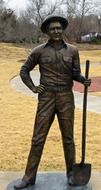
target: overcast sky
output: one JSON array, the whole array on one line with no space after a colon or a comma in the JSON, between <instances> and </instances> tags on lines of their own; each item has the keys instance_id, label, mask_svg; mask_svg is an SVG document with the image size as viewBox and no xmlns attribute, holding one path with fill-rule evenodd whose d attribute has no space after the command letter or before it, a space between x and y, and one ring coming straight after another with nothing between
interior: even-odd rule
<instances>
[{"instance_id":1,"label":"overcast sky","mask_svg":"<svg viewBox=\"0 0 101 190\"><path fill-rule=\"evenodd\" d=\"M17 14L18 12L18 15L21 10L25 10L27 6L28 0L4 0L5 3L6 1L7 7L8 7L15 10L16 12Z\"/></svg>"},{"instance_id":2,"label":"overcast sky","mask_svg":"<svg viewBox=\"0 0 101 190\"><path fill-rule=\"evenodd\" d=\"M18 15L21 10L25 10L27 6L28 3L28 0L4 0L4 2L6 2L7 3L7 7L14 9ZM101 3L101 0L92 0L92 1L95 1L97 3L97 2L100 2ZM49 0L49 2L54 2L55 0ZM57 0L57 1L59 1ZM101 6L101 4L100 5ZM47 1L48 1L48 0Z\"/></svg>"},{"instance_id":3,"label":"overcast sky","mask_svg":"<svg viewBox=\"0 0 101 190\"><path fill-rule=\"evenodd\" d=\"M28 0L4 0L8 5L9 6L13 8L19 8L20 9L21 8L22 9L26 7Z\"/></svg>"},{"instance_id":4,"label":"overcast sky","mask_svg":"<svg viewBox=\"0 0 101 190\"><path fill-rule=\"evenodd\" d=\"M3 0L7 5L7 7L12 9L15 10L16 13L19 14L20 11L22 10L25 10L28 4L28 2L30 2L30 0ZM46 1L49 1L50 4L51 2L55 2L56 0L46 0ZM58 0L57 1L58 1Z\"/></svg>"}]
</instances>

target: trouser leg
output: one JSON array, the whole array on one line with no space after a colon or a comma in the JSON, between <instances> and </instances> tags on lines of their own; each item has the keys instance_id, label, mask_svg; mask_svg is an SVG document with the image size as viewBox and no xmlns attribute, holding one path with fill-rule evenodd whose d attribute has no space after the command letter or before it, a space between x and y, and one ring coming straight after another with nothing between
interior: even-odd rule
<instances>
[{"instance_id":1,"label":"trouser leg","mask_svg":"<svg viewBox=\"0 0 101 190\"><path fill-rule=\"evenodd\" d=\"M37 169L39 164L43 149L47 135L50 127L53 121L53 116L52 118L46 117L37 117L35 123L34 132L33 134L31 147L29 155L27 164L25 172L25 174L29 180L35 178L37 171Z\"/></svg>"},{"instance_id":2,"label":"trouser leg","mask_svg":"<svg viewBox=\"0 0 101 190\"><path fill-rule=\"evenodd\" d=\"M42 95L40 98L37 111L35 122L33 135L32 140L32 142L30 152L29 154L24 178L28 180L35 180L38 167L41 157L43 149L48 132L51 125L54 119L54 99L51 98L51 95L46 93L47 94Z\"/></svg>"},{"instance_id":3,"label":"trouser leg","mask_svg":"<svg viewBox=\"0 0 101 190\"><path fill-rule=\"evenodd\" d=\"M73 164L75 163L75 148L73 136L73 115L72 118L63 119L59 119L60 129L61 129L62 139L64 152L65 160L66 164L67 174L71 171L72 171Z\"/></svg>"},{"instance_id":4,"label":"trouser leg","mask_svg":"<svg viewBox=\"0 0 101 190\"><path fill-rule=\"evenodd\" d=\"M60 129L61 130L63 146L65 159L66 162L67 176L69 172L72 171L72 167L75 162L75 153L74 136L74 98L72 92L68 93L62 93L57 95L58 99L57 104L57 113Z\"/></svg>"}]
</instances>

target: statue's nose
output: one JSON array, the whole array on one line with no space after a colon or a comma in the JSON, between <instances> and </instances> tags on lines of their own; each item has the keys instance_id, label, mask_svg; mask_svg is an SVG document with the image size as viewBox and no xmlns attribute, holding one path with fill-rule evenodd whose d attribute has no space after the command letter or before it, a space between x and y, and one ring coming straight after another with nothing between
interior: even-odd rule
<instances>
[{"instance_id":1,"label":"statue's nose","mask_svg":"<svg viewBox=\"0 0 101 190\"><path fill-rule=\"evenodd\" d=\"M55 33L58 33L58 31L56 27L55 29Z\"/></svg>"}]
</instances>

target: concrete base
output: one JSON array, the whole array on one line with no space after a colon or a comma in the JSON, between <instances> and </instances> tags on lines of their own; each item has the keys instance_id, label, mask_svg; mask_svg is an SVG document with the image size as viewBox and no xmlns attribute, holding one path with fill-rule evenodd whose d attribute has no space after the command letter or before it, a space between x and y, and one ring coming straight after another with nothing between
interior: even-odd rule
<instances>
[{"instance_id":1,"label":"concrete base","mask_svg":"<svg viewBox=\"0 0 101 190\"><path fill-rule=\"evenodd\" d=\"M64 172L41 172L37 174L36 185L26 189L27 190L43 190L43 183L44 185L44 190L47 190L47 182L48 184L48 190L84 190L84 187L79 187L75 189L71 188L73 187L68 187L67 182L67 180ZM0 190L14 190L13 185L17 183L23 177L24 173L23 171L21 172L0 172ZM87 190L88 187L92 189L93 190L101 190L101 173L99 172L92 172L92 175L88 185L85 187L86 189ZM57 183L57 187L56 185ZM61 186L62 184L62 188Z\"/></svg>"},{"instance_id":2,"label":"concrete base","mask_svg":"<svg viewBox=\"0 0 101 190\"><path fill-rule=\"evenodd\" d=\"M22 189L25 190L93 190L92 187L91 183L89 182L86 186L72 187L68 185L67 180L65 173L58 172L54 173L56 172L52 173L38 173L36 183L34 186L30 186L26 188ZM17 185L20 181L22 179L18 179L12 182L8 185L7 190L14 190L14 187L12 187L16 184Z\"/></svg>"}]
</instances>

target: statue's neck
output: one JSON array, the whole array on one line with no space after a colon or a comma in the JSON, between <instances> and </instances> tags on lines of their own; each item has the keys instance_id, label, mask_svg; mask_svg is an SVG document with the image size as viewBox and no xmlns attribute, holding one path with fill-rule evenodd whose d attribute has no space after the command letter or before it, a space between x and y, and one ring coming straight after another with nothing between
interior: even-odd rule
<instances>
[{"instance_id":1,"label":"statue's neck","mask_svg":"<svg viewBox=\"0 0 101 190\"><path fill-rule=\"evenodd\" d=\"M50 38L49 42L56 48L58 48L62 46L63 42L60 38L60 40L51 40Z\"/></svg>"}]
</instances>

